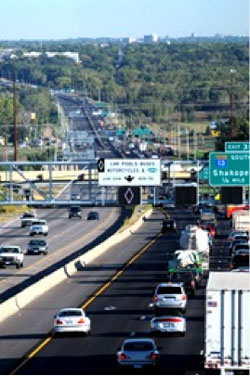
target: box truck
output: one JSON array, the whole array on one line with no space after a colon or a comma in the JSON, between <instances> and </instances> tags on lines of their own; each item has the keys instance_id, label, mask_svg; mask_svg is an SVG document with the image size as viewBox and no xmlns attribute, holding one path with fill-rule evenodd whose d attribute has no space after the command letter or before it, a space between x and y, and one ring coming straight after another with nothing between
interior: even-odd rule
<instances>
[{"instance_id":1,"label":"box truck","mask_svg":"<svg viewBox=\"0 0 250 376\"><path fill-rule=\"evenodd\" d=\"M205 330L205 368L210 370L215 369L220 370L221 374L229 373L234 374L239 372L248 374L249 370L250 346L249 316L250 308L250 294L249 290L250 274L247 272L210 272L206 292L206 307Z\"/></svg>"},{"instance_id":2,"label":"box truck","mask_svg":"<svg viewBox=\"0 0 250 376\"><path fill-rule=\"evenodd\" d=\"M235 231L248 231L246 232L250 233L250 214L249 210L240 210L242 211L237 211L232 213L232 229Z\"/></svg>"}]
</instances>

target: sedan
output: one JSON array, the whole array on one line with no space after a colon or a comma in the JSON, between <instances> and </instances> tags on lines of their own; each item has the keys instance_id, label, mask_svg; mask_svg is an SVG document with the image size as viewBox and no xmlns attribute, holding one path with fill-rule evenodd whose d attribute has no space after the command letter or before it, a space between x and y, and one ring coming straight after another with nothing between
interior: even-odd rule
<instances>
[{"instance_id":1,"label":"sedan","mask_svg":"<svg viewBox=\"0 0 250 376\"><path fill-rule=\"evenodd\" d=\"M137 338L132 339L126 339L123 343L120 349L118 349L117 356L117 361L120 366L132 366L135 368L140 368L143 366L152 366L152 367L156 366L159 358L159 353L156 345L154 341L150 338L141 338L143 339Z\"/></svg>"},{"instance_id":2,"label":"sedan","mask_svg":"<svg viewBox=\"0 0 250 376\"><path fill-rule=\"evenodd\" d=\"M151 332L154 333L160 332L161 333L178 333L182 336L185 336L186 332L186 318L177 310L166 309L163 313L162 311L161 316L159 316L153 317L150 323Z\"/></svg>"},{"instance_id":3,"label":"sedan","mask_svg":"<svg viewBox=\"0 0 250 376\"><path fill-rule=\"evenodd\" d=\"M48 251L48 245L45 240L41 239L33 239L29 241L27 248L27 254L38 254L43 253L41 254L47 255Z\"/></svg>"},{"instance_id":4,"label":"sedan","mask_svg":"<svg viewBox=\"0 0 250 376\"><path fill-rule=\"evenodd\" d=\"M47 236L48 234L48 226L45 226L41 224L35 224L33 225L32 225L29 232L29 236L38 235L42 235Z\"/></svg>"},{"instance_id":5,"label":"sedan","mask_svg":"<svg viewBox=\"0 0 250 376\"><path fill-rule=\"evenodd\" d=\"M172 219L164 219L162 225L162 230L160 231L165 232L175 232L177 231L176 226L176 222Z\"/></svg>"},{"instance_id":6,"label":"sedan","mask_svg":"<svg viewBox=\"0 0 250 376\"><path fill-rule=\"evenodd\" d=\"M97 212L89 212L87 216L87 220L99 220L99 213Z\"/></svg>"},{"instance_id":7,"label":"sedan","mask_svg":"<svg viewBox=\"0 0 250 376\"><path fill-rule=\"evenodd\" d=\"M75 332L80 332L86 334L90 334L91 326L91 322L89 318L88 318L83 310L79 308L64 308L59 311L54 317L54 330L56 333Z\"/></svg>"}]
</instances>

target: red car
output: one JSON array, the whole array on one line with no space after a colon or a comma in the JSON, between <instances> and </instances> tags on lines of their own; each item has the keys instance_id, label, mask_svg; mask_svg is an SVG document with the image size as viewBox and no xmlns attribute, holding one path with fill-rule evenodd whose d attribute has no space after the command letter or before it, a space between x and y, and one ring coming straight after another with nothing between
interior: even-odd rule
<instances>
[{"instance_id":1,"label":"red car","mask_svg":"<svg viewBox=\"0 0 250 376\"><path fill-rule=\"evenodd\" d=\"M213 237L217 236L216 235L216 230L214 226L212 224L208 223L202 223L201 226L202 229L208 231L209 235Z\"/></svg>"}]
</instances>

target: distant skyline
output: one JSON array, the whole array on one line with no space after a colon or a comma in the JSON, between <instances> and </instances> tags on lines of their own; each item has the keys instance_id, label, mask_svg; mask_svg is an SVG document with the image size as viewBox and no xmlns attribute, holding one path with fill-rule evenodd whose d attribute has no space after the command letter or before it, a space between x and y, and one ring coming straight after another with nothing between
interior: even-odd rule
<instances>
[{"instance_id":1,"label":"distant skyline","mask_svg":"<svg viewBox=\"0 0 250 376\"><path fill-rule=\"evenodd\" d=\"M140 38L145 35L154 33L159 36L180 37L188 36L192 33L196 36L213 36L218 33L224 35L249 35L249 0L0 0L0 12L1 16L0 29L0 40L41 39L95 38L103 37L118 38L131 37Z\"/></svg>"}]
</instances>

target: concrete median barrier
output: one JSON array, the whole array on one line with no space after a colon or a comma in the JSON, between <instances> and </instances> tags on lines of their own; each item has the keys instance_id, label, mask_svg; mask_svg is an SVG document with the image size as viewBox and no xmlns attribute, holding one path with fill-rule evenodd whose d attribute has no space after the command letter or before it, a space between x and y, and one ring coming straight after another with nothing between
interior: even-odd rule
<instances>
[{"instance_id":1,"label":"concrete median barrier","mask_svg":"<svg viewBox=\"0 0 250 376\"><path fill-rule=\"evenodd\" d=\"M117 232L102 243L87 252L83 255L70 262L49 275L36 282L22 291L18 293L13 297L0 304L0 322L2 322L23 308L32 301L74 274L88 264L106 252L111 247L126 239L127 238L140 227L143 222L143 218L140 218L135 224L120 232ZM144 214L147 219L152 214L152 208Z\"/></svg>"}]
</instances>

